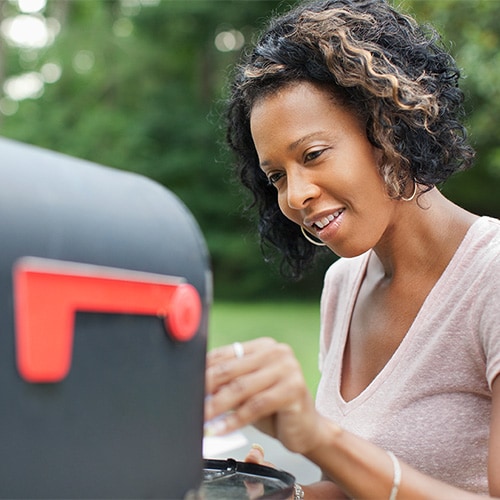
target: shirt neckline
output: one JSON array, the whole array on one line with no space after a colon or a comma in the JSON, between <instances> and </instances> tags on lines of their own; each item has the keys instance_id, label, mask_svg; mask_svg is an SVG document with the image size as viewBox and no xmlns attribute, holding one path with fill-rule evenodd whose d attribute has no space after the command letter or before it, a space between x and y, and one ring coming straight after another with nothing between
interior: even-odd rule
<instances>
[{"instance_id":1,"label":"shirt neckline","mask_svg":"<svg viewBox=\"0 0 500 500\"><path fill-rule=\"evenodd\" d=\"M388 379L411 344L421 317L424 316L434 296L438 299L442 289L446 288L446 284L452 275L453 271L465 255L469 240L473 237L476 229L483 221L487 221L489 217L480 217L471 224L445 269L428 294L398 347L388 361L370 383L355 397L347 402L343 397L341 391L341 380L343 368L343 359L347 337L355 303L373 250L366 252L355 278L348 304L348 313L345 318L341 331L342 338L338 345L340 349L337 355L341 362L337 364L335 376L336 390L336 395L343 413L347 412L362 404L373 395L382 384Z\"/></svg>"}]
</instances>

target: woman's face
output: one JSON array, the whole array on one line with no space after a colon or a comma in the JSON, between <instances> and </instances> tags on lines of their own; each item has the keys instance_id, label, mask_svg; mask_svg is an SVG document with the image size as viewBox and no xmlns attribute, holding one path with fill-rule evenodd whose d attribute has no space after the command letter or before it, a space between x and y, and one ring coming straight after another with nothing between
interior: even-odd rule
<instances>
[{"instance_id":1,"label":"woman's face","mask_svg":"<svg viewBox=\"0 0 500 500\"><path fill-rule=\"evenodd\" d=\"M311 83L301 82L286 87L271 95L258 100L252 109L250 118L251 132L258 155L261 168L272 184L276 187L279 207L285 216L322 240L337 255L348 257L358 255L373 247L379 242L390 223L395 204L388 196L378 168L382 152L368 141L364 126L356 115L348 108L338 104L327 90Z\"/></svg>"}]
</instances>

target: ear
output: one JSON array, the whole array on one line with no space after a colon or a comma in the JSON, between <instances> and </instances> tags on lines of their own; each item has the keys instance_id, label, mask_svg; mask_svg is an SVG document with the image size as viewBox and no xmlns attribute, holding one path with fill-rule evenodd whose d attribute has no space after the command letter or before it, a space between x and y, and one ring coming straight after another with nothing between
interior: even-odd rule
<instances>
[{"instance_id":1,"label":"ear","mask_svg":"<svg viewBox=\"0 0 500 500\"><path fill-rule=\"evenodd\" d=\"M395 165L392 161L388 159L384 151L380 148L373 146L374 157L380 174L381 179L385 187L387 195L390 199L397 199L400 195L400 183L398 173L401 168L399 165Z\"/></svg>"}]
</instances>

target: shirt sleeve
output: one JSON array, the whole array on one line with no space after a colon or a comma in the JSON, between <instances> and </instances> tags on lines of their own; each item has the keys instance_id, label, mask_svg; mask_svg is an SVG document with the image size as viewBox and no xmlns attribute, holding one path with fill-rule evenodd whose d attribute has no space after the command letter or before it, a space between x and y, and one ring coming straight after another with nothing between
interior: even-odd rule
<instances>
[{"instance_id":1,"label":"shirt sleeve","mask_svg":"<svg viewBox=\"0 0 500 500\"><path fill-rule=\"evenodd\" d=\"M492 286L488 291L488 296L485 302L481 317L480 325L482 341L486 359L486 375L490 390L495 379L500 372L500 272L496 271L494 275Z\"/></svg>"},{"instance_id":2,"label":"shirt sleeve","mask_svg":"<svg viewBox=\"0 0 500 500\"><path fill-rule=\"evenodd\" d=\"M480 337L486 360L486 376L490 390L495 379L500 372L500 237L495 240L496 245L488 260L487 265L483 266L483 271L480 277L481 285L478 299L475 306L479 308L480 322L479 320Z\"/></svg>"}]
</instances>

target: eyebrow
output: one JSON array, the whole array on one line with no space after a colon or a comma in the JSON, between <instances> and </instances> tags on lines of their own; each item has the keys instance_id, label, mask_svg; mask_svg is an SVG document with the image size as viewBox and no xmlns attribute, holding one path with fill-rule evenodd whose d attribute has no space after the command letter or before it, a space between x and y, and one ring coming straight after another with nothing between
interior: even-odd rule
<instances>
[{"instance_id":1,"label":"eyebrow","mask_svg":"<svg viewBox=\"0 0 500 500\"><path fill-rule=\"evenodd\" d=\"M302 137L290 144L287 148L288 151L292 151L302 144L303 143L317 135L324 133L324 131L320 130L319 130L306 135Z\"/></svg>"},{"instance_id":2,"label":"eyebrow","mask_svg":"<svg viewBox=\"0 0 500 500\"><path fill-rule=\"evenodd\" d=\"M287 150L288 151L290 152L294 150L302 144L313 137L323 133L325 132L323 130L319 130L314 132L313 132L306 135L300 138L288 145ZM264 160L264 161L260 163L260 167L262 168L270 165L269 161Z\"/></svg>"}]
</instances>

